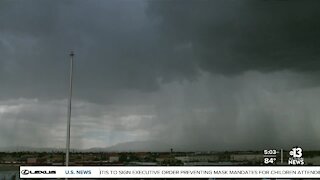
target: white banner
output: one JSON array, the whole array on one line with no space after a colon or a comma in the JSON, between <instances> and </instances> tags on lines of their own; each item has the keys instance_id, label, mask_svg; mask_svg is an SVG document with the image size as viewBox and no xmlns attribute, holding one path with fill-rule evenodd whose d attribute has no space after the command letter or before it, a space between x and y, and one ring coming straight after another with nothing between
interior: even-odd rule
<instances>
[{"instance_id":1,"label":"white banner","mask_svg":"<svg viewBox=\"0 0 320 180\"><path fill-rule=\"evenodd\" d=\"M71 166L67 167L63 166L20 166L20 178L320 178L320 166L195 166L191 167L185 166Z\"/></svg>"}]
</instances>

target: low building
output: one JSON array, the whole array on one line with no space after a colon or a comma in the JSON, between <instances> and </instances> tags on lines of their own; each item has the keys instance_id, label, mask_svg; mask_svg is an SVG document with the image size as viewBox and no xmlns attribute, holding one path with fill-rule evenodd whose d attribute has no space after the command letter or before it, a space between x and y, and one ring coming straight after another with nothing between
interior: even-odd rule
<instances>
[{"instance_id":1,"label":"low building","mask_svg":"<svg viewBox=\"0 0 320 180\"><path fill-rule=\"evenodd\" d=\"M304 163L307 165L320 165L320 156L315 156L313 157L308 157L304 158Z\"/></svg>"},{"instance_id":2,"label":"low building","mask_svg":"<svg viewBox=\"0 0 320 180\"><path fill-rule=\"evenodd\" d=\"M263 162L263 154L233 154L230 156L230 160L232 161L241 162Z\"/></svg>"},{"instance_id":3,"label":"low building","mask_svg":"<svg viewBox=\"0 0 320 180\"><path fill-rule=\"evenodd\" d=\"M170 154L161 154L157 157L156 158L155 160L160 163L165 162L163 161L167 161L173 158L172 157Z\"/></svg>"},{"instance_id":4,"label":"low building","mask_svg":"<svg viewBox=\"0 0 320 180\"><path fill-rule=\"evenodd\" d=\"M186 162L182 164L185 166L228 166L237 165L241 165L241 163L233 162Z\"/></svg>"},{"instance_id":5,"label":"low building","mask_svg":"<svg viewBox=\"0 0 320 180\"><path fill-rule=\"evenodd\" d=\"M54 162L50 164L53 166L61 166L65 164L61 162L60 162Z\"/></svg>"},{"instance_id":6,"label":"low building","mask_svg":"<svg viewBox=\"0 0 320 180\"><path fill-rule=\"evenodd\" d=\"M37 162L37 158L27 158L27 164L36 164Z\"/></svg>"},{"instance_id":7,"label":"low building","mask_svg":"<svg viewBox=\"0 0 320 180\"><path fill-rule=\"evenodd\" d=\"M185 156L175 157L175 159L180 160L182 162L215 162L219 160L219 156L218 155L204 154L202 155L197 155Z\"/></svg>"},{"instance_id":8,"label":"low building","mask_svg":"<svg viewBox=\"0 0 320 180\"><path fill-rule=\"evenodd\" d=\"M109 162L119 162L119 156L110 156L109 158Z\"/></svg>"},{"instance_id":9,"label":"low building","mask_svg":"<svg viewBox=\"0 0 320 180\"><path fill-rule=\"evenodd\" d=\"M155 162L129 162L128 166L129 165L136 166L154 166L159 165Z\"/></svg>"}]
</instances>

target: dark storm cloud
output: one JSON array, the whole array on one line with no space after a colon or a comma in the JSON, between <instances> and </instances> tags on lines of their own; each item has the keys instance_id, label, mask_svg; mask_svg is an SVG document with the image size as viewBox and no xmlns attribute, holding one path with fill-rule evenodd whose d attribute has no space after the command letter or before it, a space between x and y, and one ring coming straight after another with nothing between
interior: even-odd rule
<instances>
[{"instance_id":1,"label":"dark storm cloud","mask_svg":"<svg viewBox=\"0 0 320 180\"><path fill-rule=\"evenodd\" d=\"M320 13L318 1L261 1L239 0L221 1L216 0L206 1L147 1L115 0L99 1L69 0L65 1L33 0L25 0L0 1L0 143L7 145L13 142L26 145L29 140L35 139L33 146L49 146L47 139L54 138L53 146L64 146L65 123L68 86L69 59L68 54L69 49L75 49L74 100L72 122L72 142L74 147L88 147L109 145L125 141L146 140L157 140L174 145L183 150L199 150L264 148L269 145L273 148L283 146L289 147L298 144L313 148L318 148L319 134L316 130L319 126L318 96L319 52Z\"/></svg>"},{"instance_id":2,"label":"dark storm cloud","mask_svg":"<svg viewBox=\"0 0 320 180\"><path fill-rule=\"evenodd\" d=\"M125 90L136 90L144 92L152 92L159 88L160 83L186 79L195 80L200 71L228 74L237 74L248 70L271 71L288 69L302 71L318 70L319 64L317 60L319 44L319 3L315 1L295 1L291 2L283 1L215 1L113 1L35 1L18 1L2 1L0 16L1 27L0 50L2 56L0 61L1 67L2 98L15 97L32 97L61 98L66 97L68 70L68 49L75 49L76 53L75 74L75 86L77 90L75 96L87 100L112 102L114 97Z\"/></svg>"},{"instance_id":3,"label":"dark storm cloud","mask_svg":"<svg viewBox=\"0 0 320 180\"><path fill-rule=\"evenodd\" d=\"M188 43L192 44L192 49L198 64L201 68L214 73L237 74L249 70L257 70L265 72L288 69L299 71L318 71L320 64L318 58L320 54L320 12L318 11L320 4L318 1L279 1L273 0L267 1L257 0L259 1L247 0L243 1L231 0L227 1L223 0L191 0L183 1L175 0L173 1L151 1L148 11L152 16L160 22L159 27L165 35L168 44L183 44Z\"/></svg>"},{"instance_id":4,"label":"dark storm cloud","mask_svg":"<svg viewBox=\"0 0 320 180\"><path fill-rule=\"evenodd\" d=\"M156 90L159 85L159 79L168 80L179 78L183 79L191 76L197 70L189 63L181 67L182 56L179 60L166 59L162 55L163 51L158 50L163 46L158 44L159 37L152 22L145 16L145 10L146 2L142 1L48 1L4 1L0 15L1 29L1 52L5 53L1 59L1 63L7 71L2 70L1 82L4 84L1 98L10 97L8 96L59 98L64 97L67 88L68 66L68 50L72 48L76 50L75 77L75 86L78 90L76 96L89 100L99 100L104 99L104 93L112 96L122 90L131 89L147 92Z\"/></svg>"}]
</instances>

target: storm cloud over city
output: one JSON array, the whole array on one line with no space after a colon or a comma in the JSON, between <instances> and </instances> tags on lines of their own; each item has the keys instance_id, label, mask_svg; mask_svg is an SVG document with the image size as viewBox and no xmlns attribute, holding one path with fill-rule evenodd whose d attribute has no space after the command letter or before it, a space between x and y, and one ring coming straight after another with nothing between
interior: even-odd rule
<instances>
[{"instance_id":1,"label":"storm cloud over city","mask_svg":"<svg viewBox=\"0 0 320 180\"><path fill-rule=\"evenodd\" d=\"M252 0L187 0L183 1L115 0L72 0L64 1L42 0L1 0L0 8L0 147L19 146L64 148L66 136L67 104L69 81L69 49L75 50L72 115L71 124L71 148L108 147L119 143L132 142L152 142L154 150L164 145L182 151L207 150L239 150L273 148L284 148L300 146L306 149L320 149L320 130L320 18L320 1Z\"/></svg>"}]
</instances>

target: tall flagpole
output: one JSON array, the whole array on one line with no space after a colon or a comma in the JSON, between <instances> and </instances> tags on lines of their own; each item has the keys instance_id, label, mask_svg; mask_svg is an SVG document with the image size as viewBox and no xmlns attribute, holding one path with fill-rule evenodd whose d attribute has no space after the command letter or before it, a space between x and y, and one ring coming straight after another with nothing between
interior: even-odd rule
<instances>
[{"instance_id":1,"label":"tall flagpole","mask_svg":"<svg viewBox=\"0 0 320 180\"><path fill-rule=\"evenodd\" d=\"M65 165L67 166L69 165L69 161L70 143L70 130L71 114L72 96L72 89L73 71L73 64L74 52L72 51L71 50L69 55L70 57L70 79L69 96L68 113L67 129L67 133L66 148L66 154Z\"/></svg>"}]
</instances>

